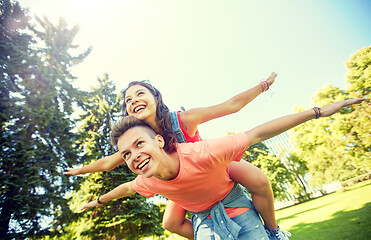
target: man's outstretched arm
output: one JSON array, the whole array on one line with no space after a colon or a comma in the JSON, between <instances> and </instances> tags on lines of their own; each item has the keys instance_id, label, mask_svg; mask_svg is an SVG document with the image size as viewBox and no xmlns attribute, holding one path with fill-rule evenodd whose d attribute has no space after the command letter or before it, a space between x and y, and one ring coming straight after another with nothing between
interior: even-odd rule
<instances>
[{"instance_id":1,"label":"man's outstretched arm","mask_svg":"<svg viewBox=\"0 0 371 240\"><path fill-rule=\"evenodd\" d=\"M358 104L365 100L364 98L359 98L355 99L351 99L343 101L333 103L320 108L318 113L315 109L313 109L302 112L289 115L270 121L261 125L250 130L245 132L249 139L251 145L258 143L275 136L307 121L316 118L316 113L320 117L325 117L330 116L340 110L341 108L355 104Z\"/></svg>"}]
</instances>

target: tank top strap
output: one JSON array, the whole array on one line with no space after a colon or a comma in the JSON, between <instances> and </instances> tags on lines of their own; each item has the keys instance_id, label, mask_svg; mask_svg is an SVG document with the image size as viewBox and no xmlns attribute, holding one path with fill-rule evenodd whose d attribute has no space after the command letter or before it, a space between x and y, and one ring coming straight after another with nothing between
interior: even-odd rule
<instances>
[{"instance_id":1,"label":"tank top strap","mask_svg":"<svg viewBox=\"0 0 371 240\"><path fill-rule=\"evenodd\" d=\"M172 127L173 132L176 134L176 138L178 143L185 143L186 141L185 137L180 127L179 120L177 114L177 112L170 112L170 116Z\"/></svg>"}]
</instances>

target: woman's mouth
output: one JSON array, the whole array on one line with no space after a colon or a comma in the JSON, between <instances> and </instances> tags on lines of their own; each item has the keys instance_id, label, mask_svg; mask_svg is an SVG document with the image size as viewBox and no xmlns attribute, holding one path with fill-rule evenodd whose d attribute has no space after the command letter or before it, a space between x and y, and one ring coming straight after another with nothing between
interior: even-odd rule
<instances>
[{"instance_id":1,"label":"woman's mouth","mask_svg":"<svg viewBox=\"0 0 371 240\"><path fill-rule=\"evenodd\" d=\"M133 110L134 113L138 113L146 108L146 106L144 105L140 105L136 106Z\"/></svg>"}]
</instances>

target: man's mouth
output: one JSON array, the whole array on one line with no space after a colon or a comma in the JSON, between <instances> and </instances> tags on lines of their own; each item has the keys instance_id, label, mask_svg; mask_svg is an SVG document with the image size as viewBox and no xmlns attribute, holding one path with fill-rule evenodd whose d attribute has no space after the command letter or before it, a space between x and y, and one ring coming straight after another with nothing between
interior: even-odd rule
<instances>
[{"instance_id":1,"label":"man's mouth","mask_svg":"<svg viewBox=\"0 0 371 240\"><path fill-rule=\"evenodd\" d=\"M135 113L141 112L140 111L145 109L147 107L144 105L140 105L136 106L133 110L134 114Z\"/></svg>"},{"instance_id":2,"label":"man's mouth","mask_svg":"<svg viewBox=\"0 0 371 240\"><path fill-rule=\"evenodd\" d=\"M137 166L137 169L142 170L150 161L151 160L147 159L141 163Z\"/></svg>"}]
</instances>

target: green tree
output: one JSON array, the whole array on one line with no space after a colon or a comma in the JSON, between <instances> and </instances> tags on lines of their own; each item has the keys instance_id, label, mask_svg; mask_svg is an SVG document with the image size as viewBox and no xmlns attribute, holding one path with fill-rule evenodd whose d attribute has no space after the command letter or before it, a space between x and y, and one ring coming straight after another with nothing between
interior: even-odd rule
<instances>
[{"instance_id":1,"label":"green tree","mask_svg":"<svg viewBox=\"0 0 371 240\"><path fill-rule=\"evenodd\" d=\"M304 177L307 173L308 169L307 164L304 160L297 156L295 153L291 152L288 157L287 161L289 165L290 173L292 180L290 183L290 193L293 195L300 201L308 200L312 191L308 188L309 184L307 182Z\"/></svg>"},{"instance_id":2,"label":"green tree","mask_svg":"<svg viewBox=\"0 0 371 240\"><path fill-rule=\"evenodd\" d=\"M23 71L27 68L29 46L32 42L32 37L24 31L29 28L28 21L30 20L18 3L7 0L1 0L0 3L0 73L0 122L1 131L4 132L5 123L8 122L11 117L11 110L15 103L10 94L18 92L21 90L17 86L20 80L19 77L19 73Z\"/></svg>"},{"instance_id":3,"label":"green tree","mask_svg":"<svg viewBox=\"0 0 371 240\"><path fill-rule=\"evenodd\" d=\"M346 82L350 84L347 86L347 90L352 97L368 96L370 92L371 86L371 46L368 46L361 49L352 55L349 59L345 64L348 70L346 76Z\"/></svg>"},{"instance_id":4,"label":"green tree","mask_svg":"<svg viewBox=\"0 0 371 240\"><path fill-rule=\"evenodd\" d=\"M132 196L107 203L98 209L81 213L78 213L83 205L95 199L100 195L108 192L122 183L133 180L135 176L124 163L115 169L107 172L90 174L84 177L83 181L80 188L70 194L71 209L77 213L78 217L72 221L64 228L65 234L59 235L58 239L63 238L68 239L72 236L76 239L138 239L147 236L156 235L160 235L164 232L161 226L162 214L160 208L156 205L149 203L146 198L136 194ZM118 114L120 107L119 97L118 99L114 93L115 87L107 74L97 80L100 82L98 88L93 89L89 98L84 101L85 105L84 107L85 113L81 115L81 124L79 128L79 136L77 144L84 152L83 160L88 163L105 156L113 154L115 151L111 145L109 136L111 128L111 122Z\"/></svg>"},{"instance_id":5,"label":"green tree","mask_svg":"<svg viewBox=\"0 0 371 240\"><path fill-rule=\"evenodd\" d=\"M17 136L11 133L12 127L8 125L15 120L14 113L19 112L19 108L17 104L19 100L18 94L21 90L18 85L21 80L20 73L26 71L29 60L29 50L32 39L30 35L24 33L29 27L28 23L29 19L23 9L15 2L5 0L1 0L0 3L0 89L0 120L1 124L0 129L0 144L1 146L0 165L0 235L5 239L10 239L14 230L8 232L9 226L12 218L24 219L22 216L15 216L11 206L17 208L14 203L19 188L21 173L21 169L16 169L14 161L18 155L15 148L12 143L15 143ZM22 215L21 211L18 215ZM23 154L20 151L19 155Z\"/></svg>"},{"instance_id":6,"label":"green tree","mask_svg":"<svg viewBox=\"0 0 371 240\"><path fill-rule=\"evenodd\" d=\"M346 115L347 118L343 120L345 122L344 126L341 130L346 133L347 138L346 138L349 149L348 153L352 159L355 168L360 169L360 173L370 172L371 168L371 139L370 135L371 123L371 106L369 102L364 102L359 106L355 106L356 111L351 112L350 114ZM371 86L371 46L368 46L361 49L351 56L349 60L345 63L348 70L346 77L346 82L350 84L346 87L350 97L369 97Z\"/></svg>"},{"instance_id":7,"label":"green tree","mask_svg":"<svg viewBox=\"0 0 371 240\"><path fill-rule=\"evenodd\" d=\"M306 162L312 177L312 182L317 187L321 187L324 183L329 183L335 180L345 180L360 174L369 173L371 164L370 145L370 133L371 109L368 101L359 105L346 107L333 116L326 118L322 118L312 121L307 122L294 129L293 133L293 141L296 145L296 154ZM371 67L370 47L366 47L351 56L346 65L349 71L346 75L348 85L346 90L341 89L328 85L318 91L313 99L315 105L321 106L353 97L368 97L371 83L370 77ZM301 111L306 108L298 107L295 111Z\"/></svg>"},{"instance_id":8,"label":"green tree","mask_svg":"<svg viewBox=\"0 0 371 240\"><path fill-rule=\"evenodd\" d=\"M346 167L349 162L349 157L346 153L346 144L344 140L344 134L338 131L341 121L339 121L340 115L345 113L343 110L336 114L326 118L322 118L307 122L293 129L292 134L292 141L295 147L295 154L306 162L310 173L312 177L311 183L314 187L321 188L322 185L348 176L351 169ZM347 95L345 91L328 85L319 91L313 99L316 105L320 106L345 99ZM297 112L305 110L305 108L295 108Z\"/></svg>"},{"instance_id":9,"label":"green tree","mask_svg":"<svg viewBox=\"0 0 371 240\"><path fill-rule=\"evenodd\" d=\"M28 17L18 4L11 1L1 1L2 12L1 39L1 47L8 49L4 53L1 64L4 84L1 94L8 105L2 105L1 152L0 166L1 178L0 215L1 223L0 235L4 239L22 239L47 232L47 227L41 225L41 221L51 218L57 218L69 213L65 194L69 189L71 183L62 173L66 166L77 162L77 153L73 146L74 136L72 129L74 125L70 118L72 111L72 105L80 94L72 85L74 78L70 73L70 68L87 55L89 50L78 56L73 56L68 52L76 46L70 45L77 31L76 27L69 31L63 19L57 28L47 21L38 19L37 25L31 26L28 21Z\"/></svg>"},{"instance_id":10,"label":"green tree","mask_svg":"<svg viewBox=\"0 0 371 240\"><path fill-rule=\"evenodd\" d=\"M292 181L291 177L290 172L286 167L277 157L272 154L270 154L268 149L264 143L258 143L251 146L247 149L245 155L244 153L243 159L251 163L259 168L267 175L272 187L273 193L276 200L281 200L286 198L286 193L287 189L284 185Z\"/></svg>"}]
</instances>

